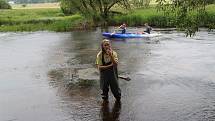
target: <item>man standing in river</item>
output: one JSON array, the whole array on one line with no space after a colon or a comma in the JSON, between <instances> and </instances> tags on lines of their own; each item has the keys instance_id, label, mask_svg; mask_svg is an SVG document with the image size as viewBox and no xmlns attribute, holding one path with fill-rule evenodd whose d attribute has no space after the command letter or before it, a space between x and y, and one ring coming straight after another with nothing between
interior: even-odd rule
<instances>
[{"instance_id":1,"label":"man standing in river","mask_svg":"<svg viewBox=\"0 0 215 121\"><path fill-rule=\"evenodd\" d=\"M116 99L116 101L120 101L121 97L121 91L119 87L118 80L118 74L117 70L118 60L117 54L116 52L112 50L111 45L109 40L105 39L104 39L101 44L101 51L97 54L96 63L98 69L100 73L100 87L102 91L102 98L103 100L108 102L108 98L109 86L113 94Z\"/></svg>"}]
</instances>

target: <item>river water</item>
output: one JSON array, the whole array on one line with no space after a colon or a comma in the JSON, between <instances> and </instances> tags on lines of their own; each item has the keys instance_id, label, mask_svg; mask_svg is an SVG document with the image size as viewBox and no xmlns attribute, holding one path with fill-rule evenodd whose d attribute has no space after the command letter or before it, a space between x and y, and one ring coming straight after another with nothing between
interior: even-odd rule
<instances>
[{"instance_id":1,"label":"river water","mask_svg":"<svg viewBox=\"0 0 215 121\"><path fill-rule=\"evenodd\" d=\"M0 33L0 116L0 121L214 121L215 119L215 33L202 30L197 33L195 37L185 37L184 33L173 31L159 31L162 35L158 37L135 39L126 39L122 40L111 39L113 49L118 53L119 59L119 73L130 77L131 81L118 80L122 91L122 99L121 103L116 103L111 93L110 99L108 104L103 104L101 99L98 81L83 82L82 84L75 85L70 83L74 74L80 69L94 68L95 57L100 48L100 43L102 39L100 28L90 31L82 31L61 33L49 32L4 33ZM142 28L130 28L130 31L138 31Z\"/></svg>"}]
</instances>

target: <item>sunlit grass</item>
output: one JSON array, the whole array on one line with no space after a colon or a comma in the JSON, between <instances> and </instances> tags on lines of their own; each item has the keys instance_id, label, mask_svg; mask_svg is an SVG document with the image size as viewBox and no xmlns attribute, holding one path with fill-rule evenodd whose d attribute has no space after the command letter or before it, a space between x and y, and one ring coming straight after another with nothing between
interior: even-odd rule
<instances>
[{"instance_id":1,"label":"sunlit grass","mask_svg":"<svg viewBox=\"0 0 215 121\"><path fill-rule=\"evenodd\" d=\"M16 4L12 5L12 9L34 9L49 8L60 8L60 7L59 3L36 3L34 4Z\"/></svg>"},{"instance_id":2,"label":"sunlit grass","mask_svg":"<svg viewBox=\"0 0 215 121\"><path fill-rule=\"evenodd\" d=\"M110 19L110 25L118 25L124 22L125 22L129 25L127 26L141 26L145 24L143 23L148 23L153 26L160 27L175 27L175 21L173 16L171 15L167 15L162 12L163 11L158 11L155 6L154 4L153 6L152 6L148 8L144 8L136 9L131 12L127 14L116 16ZM201 26L210 27L210 28L214 28L215 22L215 4L211 4L213 5L209 5L206 7L206 11L209 13L207 14L209 15L205 16L205 20ZM194 13L193 15L195 15Z\"/></svg>"},{"instance_id":3,"label":"sunlit grass","mask_svg":"<svg viewBox=\"0 0 215 121\"><path fill-rule=\"evenodd\" d=\"M111 24L119 24L125 22L130 26L141 26L145 24L143 23L149 23L150 25L162 27L166 27L170 26L170 22L169 24L167 20L168 17L163 14L163 13L158 11L153 7L154 8L150 7L152 8L146 8L138 9L134 10L126 15L118 16L117 16L112 19L111 20Z\"/></svg>"},{"instance_id":4,"label":"sunlit grass","mask_svg":"<svg viewBox=\"0 0 215 121\"><path fill-rule=\"evenodd\" d=\"M45 18L50 18L50 19L54 18L61 17L64 15L60 10L61 9L56 8L54 9L26 9L28 10L20 9L4 10L0 10L0 24L14 24L25 23L33 20L38 21L36 20L41 20Z\"/></svg>"},{"instance_id":5,"label":"sunlit grass","mask_svg":"<svg viewBox=\"0 0 215 121\"><path fill-rule=\"evenodd\" d=\"M42 30L56 31L60 32L61 31L69 31L71 30L79 24L79 22L81 22L83 18L81 17L83 16L77 15L72 15L74 16L64 17L66 18L56 20L52 22L46 23L41 22L34 24L36 23L22 23L14 25L10 26L12 25L3 25L0 27L0 31L44 31Z\"/></svg>"},{"instance_id":6,"label":"sunlit grass","mask_svg":"<svg viewBox=\"0 0 215 121\"><path fill-rule=\"evenodd\" d=\"M212 5L208 5L206 8L207 11L210 12L215 13L215 4L210 4Z\"/></svg>"},{"instance_id":7,"label":"sunlit grass","mask_svg":"<svg viewBox=\"0 0 215 121\"><path fill-rule=\"evenodd\" d=\"M83 19L83 17L79 15L65 16L64 15L59 8L49 8L47 9L20 9L4 10L0 10L0 31L36 31L41 30L60 31L68 31L76 24L80 24L77 22L81 22Z\"/></svg>"},{"instance_id":8,"label":"sunlit grass","mask_svg":"<svg viewBox=\"0 0 215 121\"><path fill-rule=\"evenodd\" d=\"M84 17L80 15L65 16L61 10L60 8L38 8L34 9L18 9L4 10L0 10L0 31L38 31L42 30L59 31L68 31L76 27L81 25L83 21L86 21ZM142 8L136 9L128 13L124 11L123 15L117 15L110 18L110 22L109 25L117 25L117 26L122 23L125 22L130 26L141 26L145 24L143 23L148 23L152 26L161 27L175 27L174 21L174 17L165 15L161 11L157 11L155 5L151 5L151 7L146 8ZM208 13L206 17L205 21L202 26L208 27L211 28L215 28L215 4L207 5L206 9ZM121 9L117 10L120 12L120 10L123 11Z\"/></svg>"}]
</instances>

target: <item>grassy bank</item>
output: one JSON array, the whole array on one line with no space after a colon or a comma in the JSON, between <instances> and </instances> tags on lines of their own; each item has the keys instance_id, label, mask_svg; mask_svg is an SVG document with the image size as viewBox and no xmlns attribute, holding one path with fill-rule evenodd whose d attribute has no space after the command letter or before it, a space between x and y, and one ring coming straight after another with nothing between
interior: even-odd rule
<instances>
[{"instance_id":1,"label":"grassy bank","mask_svg":"<svg viewBox=\"0 0 215 121\"><path fill-rule=\"evenodd\" d=\"M65 16L64 15L59 8L48 8L46 9L20 9L4 10L0 10L0 31L37 31L41 30L60 31L69 31L82 25L83 17L79 15Z\"/></svg>"},{"instance_id":2,"label":"grassy bank","mask_svg":"<svg viewBox=\"0 0 215 121\"><path fill-rule=\"evenodd\" d=\"M126 15L116 16L111 19L109 25L118 25L124 22L125 22L130 26L141 26L145 24L143 23L148 23L152 26L159 27L175 27L175 21L173 16L168 16L164 15L162 11L156 11L158 10L154 7L150 7L152 8L147 8L137 9L133 11ZM204 27L215 28L215 4L212 5L208 5L206 8L206 9L208 13L209 14L205 17L205 21L203 22L201 26Z\"/></svg>"},{"instance_id":3,"label":"grassy bank","mask_svg":"<svg viewBox=\"0 0 215 121\"><path fill-rule=\"evenodd\" d=\"M110 25L117 25L122 23L125 22L130 26L141 26L145 24L143 23L147 23L146 22L153 26L166 27L170 26L171 25L167 24L167 17L164 16L162 12L156 12L158 11L154 8L147 8L145 9L138 9L133 11L126 15L118 16L113 17L113 19L111 19Z\"/></svg>"},{"instance_id":4,"label":"grassy bank","mask_svg":"<svg viewBox=\"0 0 215 121\"><path fill-rule=\"evenodd\" d=\"M56 4L55 8L41 8L42 5L36 5L41 7L32 9L31 7L24 9L1 10L0 11L0 31L39 31L43 30L56 31L70 31L76 29L81 29L86 26L82 23L86 22L85 18L80 15L65 16L60 9L61 8L57 8L57 4ZM169 16L165 16L162 12L159 12L153 7L149 8L143 9L137 9L125 15L119 15L112 17L111 18L109 25L119 25L124 22L125 22L130 26L140 26L144 25L147 21L151 26L156 27L175 27L174 21L173 17ZM210 5L206 8L209 14L204 18L206 18L204 22L203 22L201 26L206 27L213 29L215 28L215 5ZM94 23L90 22L89 26L92 26L93 24Z\"/></svg>"}]
</instances>

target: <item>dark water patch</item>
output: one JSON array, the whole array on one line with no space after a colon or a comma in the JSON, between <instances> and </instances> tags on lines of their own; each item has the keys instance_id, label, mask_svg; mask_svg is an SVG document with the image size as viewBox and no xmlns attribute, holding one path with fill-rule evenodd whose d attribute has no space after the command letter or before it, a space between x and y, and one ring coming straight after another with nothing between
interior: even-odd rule
<instances>
[{"instance_id":1,"label":"dark water patch","mask_svg":"<svg viewBox=\"0 0 215 121\"><path fill-rule=\"evenodd\" d=\"M63 69L53 70L49 71L48 74L49 79L50 83L51 86L58 87L63 87L68 90L69 90L75 87L88 87L97 85L98 81L97 76L99 75L97 74L96 73L95 78L93 75L89 75L84 78L85 77L82 77L84 73L78 71L82 69L80 69L62 68Z\"/></svg>"}]
</instances>

